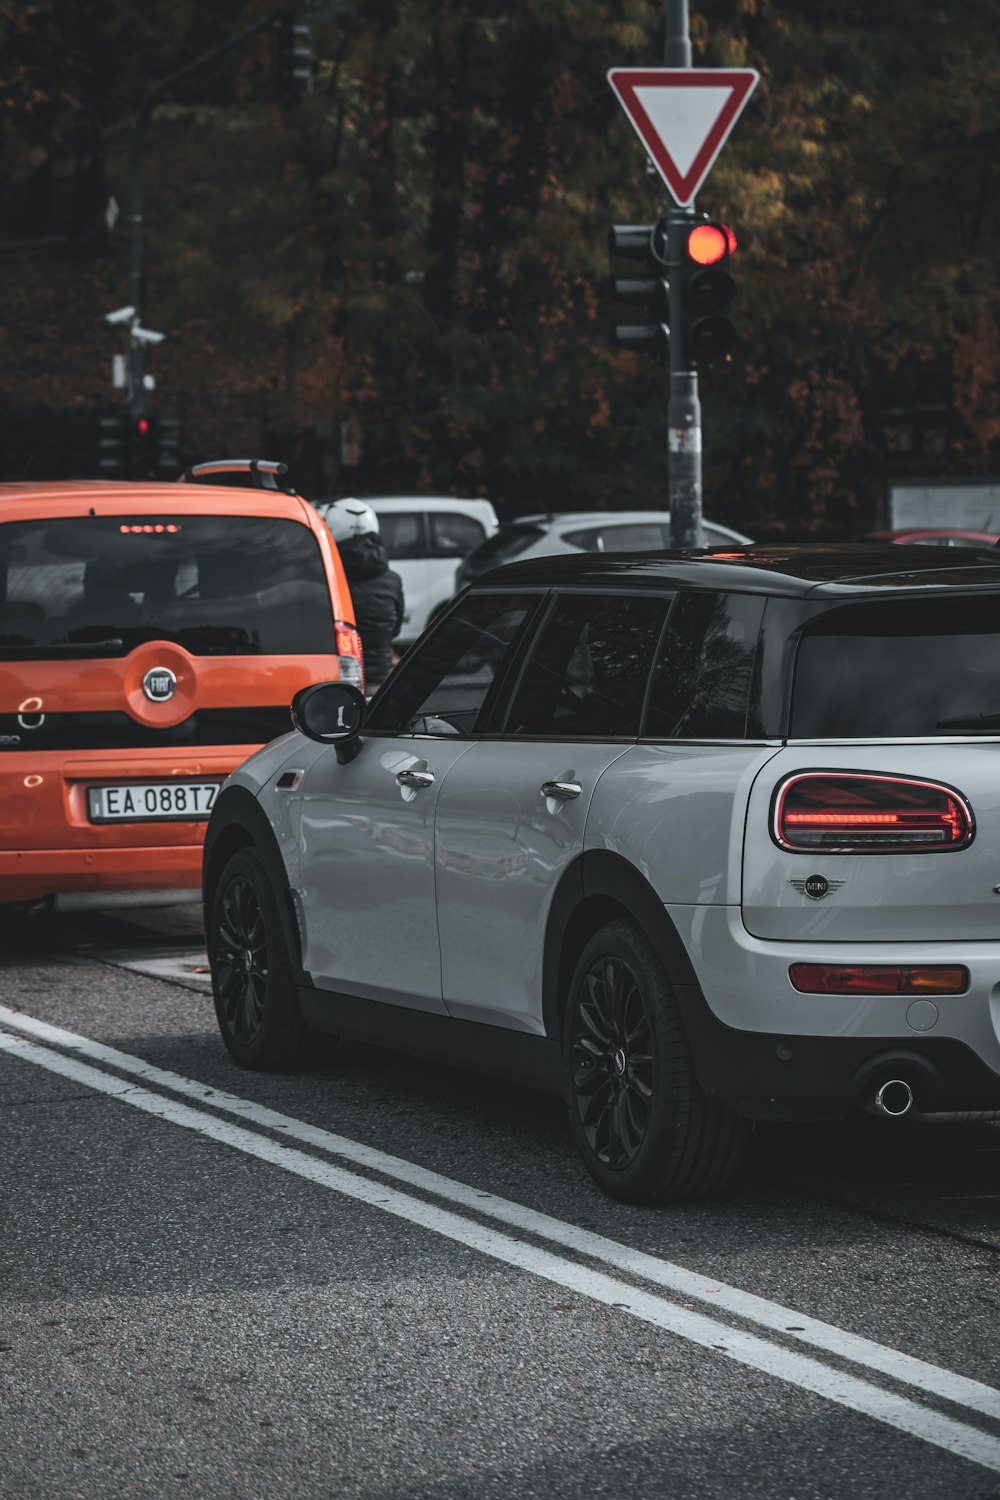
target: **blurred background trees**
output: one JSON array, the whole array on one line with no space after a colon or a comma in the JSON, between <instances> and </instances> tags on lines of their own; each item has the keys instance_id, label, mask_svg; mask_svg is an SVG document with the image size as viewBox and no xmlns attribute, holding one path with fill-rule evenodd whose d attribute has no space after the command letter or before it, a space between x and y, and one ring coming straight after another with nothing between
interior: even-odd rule
<instances>
[{"instance_id":1,"label":"blurred background trees","mask_svg":"<svg viewBox=\"0 0 1000 1500\"><path fill-rule=\"evenodd\" d=\"M169 336L149 357L156 411L179 417L188 458L255 452L287 459L306 494L421 490L488 495L507 517L534 510L665 504L667 372L609 345L607 225L655 218L663 195L605 81L607 67L661 61L663 5L625 0L320 0L295 12L313 28L313 85L300 99L281 86L275 37L268 33L188 79L159 104L146 137L146 321ZM702 377L706 512L759 536L848 535L877 524L888 476L995 473L1000 455L1000 222L994 149L1000 136L1000 61L993 5L978 0L950 10L928 1L691 0L695 65L757 67L763 79L707 182L697 205L735 228L739 357ZM149 7L135 0L1 0L0 216L0 469L5 477L97 472L85 449L93 412L112 406L111 359L122 343L102 315L127 300L127 160L137 109L154 83L269 11L245 0Z\"/></svg>"}]
</instances>

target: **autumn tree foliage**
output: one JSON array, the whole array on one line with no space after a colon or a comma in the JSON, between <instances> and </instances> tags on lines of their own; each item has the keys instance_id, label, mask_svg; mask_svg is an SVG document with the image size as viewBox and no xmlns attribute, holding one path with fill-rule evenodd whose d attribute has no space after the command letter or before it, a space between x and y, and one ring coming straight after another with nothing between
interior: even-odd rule
<instances>
[{"instance_id":1,"label":"autumn tree foliage","mask_svg":"<svg viewBox=\"0 0 1000 1500\"><path fill-rule=\"evenodd\" d=\"M326 0L298 13L312 23L317 63L309 96L293 102L274 86L275 37L267 32L169 94L151 120L146 157L148 320L170 334L153 358L162 407L179 410L200 455L259 446L261 424L288 435L320 422L360 434L360 465L340 474L341 488L488 494L509 515L540 509L665 504L667 373L608 343L606 227L655 218L665 199L604 80L608 67L661 61L664 7L641 0ZM757 67L762 81L702 191L698 206L736 229L738 358L702 379L706 512L758 535L850 534L874 523L893 464L953 475L991 472L1000 452L1000 222L994 161L1000 123L1000 67L993 5L975 0L953 9L923 1L691 0L691 30L697 65ZM7 165L2 249L43 235L25 206L71 180L76 207L62 246L8 254L0 311L6 366L0 393L63 405L109 399L107 368L117 340L100 315L124 299L127 237L100 228L107 193L125 205L127 160L136 110L154 82L268 12L242 0L149 7L132 0L66 6L55 0L0 0L0 42L6 63L0 143ZM912 447L912 434L934 429L935 445Z\"/></svg>"}]
</instances>

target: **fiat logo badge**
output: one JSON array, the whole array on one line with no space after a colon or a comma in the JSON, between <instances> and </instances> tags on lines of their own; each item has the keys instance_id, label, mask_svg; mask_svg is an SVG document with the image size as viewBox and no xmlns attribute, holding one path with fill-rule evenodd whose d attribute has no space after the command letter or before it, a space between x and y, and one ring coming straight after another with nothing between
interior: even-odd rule
<instances>
[{"instance_id":1,"label":"fiat logo badge","mask_svg":"<svg viewBox=\"0 0 1000 1500\"><path fill-rule=\"evenodd\" d=\"M161 666L157 666L148 670L143 678L142 683L143 690L148 699L153 702L164 702L172 698L177 686L177 678L171 669Z\"/></svg>"}]
</instances>

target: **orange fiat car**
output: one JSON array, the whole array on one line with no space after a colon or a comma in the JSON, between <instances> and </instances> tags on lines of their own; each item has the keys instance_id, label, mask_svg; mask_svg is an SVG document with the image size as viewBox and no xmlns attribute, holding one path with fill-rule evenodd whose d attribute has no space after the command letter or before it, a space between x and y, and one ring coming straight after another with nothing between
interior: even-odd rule
<instances>
[{"instance_id":1,"label":"orange fiat car","mask_svg":"<svg viewBox=\"0 0 1000 1500\"><path fill-rule=\"evenodd\" d=\"M209 813L222 780L254 750L290 728L288 704L299 687L337 677L363 687L361 651L345 576L331 535L309 503L275 484L283 465L236 460L198 466L181 482L0 483L0 908L47 905L60 909L160 904L198 898L203 837Z\"/></svg>"}]
</instances>

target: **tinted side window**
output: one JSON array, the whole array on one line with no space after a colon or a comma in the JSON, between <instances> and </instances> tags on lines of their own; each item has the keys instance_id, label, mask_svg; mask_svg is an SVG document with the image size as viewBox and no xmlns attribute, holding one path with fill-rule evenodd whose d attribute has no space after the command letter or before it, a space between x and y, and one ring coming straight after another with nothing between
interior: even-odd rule
<instances>
[{"instance_id":1,"label":"tinted side window","mask_svg":"<svg viewBox=\"0 0 1000 1500\"><path fill-rule=\"evenodd\" d=\"M469 560L474 561L484 570L488 567L498 566L526 550L536 541L546 535L543 527L526 524L512 524L501 526L498 531L477 546L474 557Z\"/></svg>"},{"instance_id":2,"label":"tinted side window","mask_svg":"<svg viewBox=\"0 0 1000 1500\"><path fill-rule=\"evenodd\" d=\"M737 739L745 737L752 669L764 604L760 596L693 593L680 594L670 617L655 671L643 737L702 739L712 738Z\"/></svg>"},{"instance_id":3,"label":"tinted side window","mask_svg":"<svg viewBox=\"0 0 1000 1500\"><path fill-rule=\"evenodd\" d=\"M379 514L379 530L390 560L409 560L425 557L427 553L423 515L419 513L392 512Z\"/></svg>"},{"instance_id":4,"label":"tinted side window","mask_svg":"<svg viewBox=\"0 0 1000 1500\"><path fill-rule=\"evenodd\" d=\"M485 528L475 518L460 514L431 513L429 517L430 535L430 556L437 558L462 558L485 539Z\"/></svg>"},{"instance_id":5,"label":"tinted side window","mask_svg":"<svg viewBox=\"0 0 1000 1500\"><path fill-rule=\"evenodd\" d=\"M558 597L539 635L506 718L505 733L551 737L612 738L637 736L649 674L669 604L668 597L629 597L598 595L566 595Z\"/></svg>"},{"instance_id":6,"label":"tinted side window","mask_svg":"<svg viewBox=\"0 0 1000 1500\"><path fill-rule=\"evenodd\" d=\"M565 534L565 541L584 550L611 551L652 550L669 546L668 528L656 523L624 523L592 527Z\"/></svg>"},{"instance_id":7,"label":"tinted side window","mask_svg":"<svg viewBox=\"0 0 1000 1500\"><path fill-rule=\"evenodd\" d=\"M385 733L418 733L451 734L471 732L489 690L525 620L538 601L538 595L470 594L416 651L409 653L385 690L380 695L367 722L369 730Z\"/></svg>"}]
</instances>

